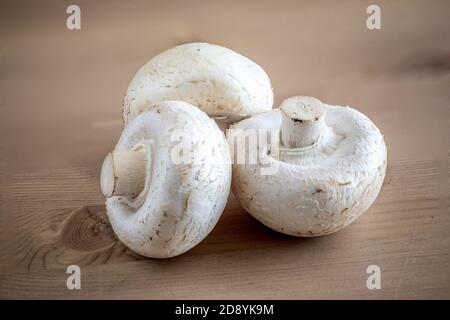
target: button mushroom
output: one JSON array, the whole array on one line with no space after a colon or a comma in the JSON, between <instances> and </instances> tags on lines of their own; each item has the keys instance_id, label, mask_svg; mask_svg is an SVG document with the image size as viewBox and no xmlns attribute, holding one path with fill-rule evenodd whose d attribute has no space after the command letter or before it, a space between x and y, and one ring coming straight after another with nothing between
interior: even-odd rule
<instances>
[{"instance_id":1,"label":"button mushroom","mask_svg":"<svg viewBox=\"0 0 450 320\"><path fill-rule=\"evenodd\" d=\"M312 97L293 97L284 101L279 108L244 120L234 125L229 134L235 130L281 130L281 142L278 155L274 153L269 143L258 141L258 161L254 164L233 164L232 190L244 208L260 222L277 231L296 236L315 236L328 234L338 231L351 223L371 206L378 194L385 177L387 152L383 137L377 127L363 114L352 108L324 104ZM263 163L278 169L272 174L261 174Z\"/></svg>"},{"instance_id":2,"label":"button mushroom","mask_svg":"<svg viewBox=\"0 0 450 320\"><path fill-rule=\"evenodd\" d=\"M264 70L258 65L249 59L229 49L216 45L205 43L189 43L172 48L160 54L153 58L138 70L128 87L123 104L123 115L125 124L153 103L168 100L178 100L187 102L198 107L215 119L224 127L231 123L254 114L270 110L273 105L273 94L270 81Z\"/></svg>"},{"instance_id":3,"label":"button mushroom","mask_svg":"<svg viewBox=\"0 0 450 320\"><path fill-rule=\"evenodd\" d=\"M225 137L214 121L199 109L187 103L178 101L166 101L147 107L145 112L134 118L124 129L114 151L107 155L102 166L100 185L102 192L107 198L106 203L107 213L113 229L118 237L127 247L144 256L158 258L172 257L183 253L195 246L208 235L217 222L226 204L231 184L231 162L229 150Z\"/></svg>"}]
</instances>

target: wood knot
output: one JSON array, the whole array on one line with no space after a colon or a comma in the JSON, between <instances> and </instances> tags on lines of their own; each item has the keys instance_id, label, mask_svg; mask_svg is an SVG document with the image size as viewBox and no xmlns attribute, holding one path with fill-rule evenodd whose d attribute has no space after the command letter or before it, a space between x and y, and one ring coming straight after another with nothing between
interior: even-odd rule
<instances>
[{"instance_id":1,"label":"wood knot","mask_svg":"<svg viewBox=\"0 0 450 320\"><path fill-rule=\"evenodd\" d=\"M105 207L103 206L86 206L72 212L63 227L63 231L61 234L61 241L64 246L79 251L93 251L102 250L114 246L118 241L115 236L106 214Z\"/></svg>"}]
</instances>

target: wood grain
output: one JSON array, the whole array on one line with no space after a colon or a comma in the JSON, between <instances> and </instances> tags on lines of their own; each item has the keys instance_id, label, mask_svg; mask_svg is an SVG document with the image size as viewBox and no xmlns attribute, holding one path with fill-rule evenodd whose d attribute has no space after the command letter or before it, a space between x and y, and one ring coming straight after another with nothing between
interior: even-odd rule
<instances>
[{"instance_id":1,"label":"wood grain","mask_svg":"<svg viewBox=\"0 0 450 320\"><path fill-rule=\"evenodd\" d=\"M384 187L376 205L350 227L334 235L310 239L299 239L275 233L261 225L247 214L232 200L219 224L208 238L187 254L171 260L153 260L140 257L124 247L115 237L107 219L103 204L61 209L57 204L49 204L43 211L30 213L23 204L28 202L34 205L47 194L57 194L70 202L74 189L58 190L61 177L83 181L83 177L77 169L47 174L44 185L41 174L22 174L14 179L13 190L22 185L35 185L31 192L15 192L16 203L22 203L13 223L17 234L8 249L9 266L3 266L0 295L19 298L24 295L30 297L96 297L100 291L102 297L162 298L177 298L186 297L207 298L213 294L219 298L248 297L266 298L281 297L332 297L338 293L344 297L369 297L378 295L365 288L365 269L370 263L379 264L383 270L383 297L407 297L412 282L440 281L430 295L425 288L414 287L414 293L427 297L445 297L449 289L450 256L447 249L450 245L449 218L439 212L438 175L432 160L401 160L390 165ZM71 264L78 264L83 270L83 289L77 293L65 289L65 268ZM359 280L359 286L348 285L348 277ZM195 286L203 286L203 291L187 294ZM317 283L323 286L324 292L313 290ZM270 287L276 284L284 288L282 292ZM296 281L298 288L288 288L291 281ZM159 288L164 287L164 291L152 292L151 287ZM264 273L276 273L264 281ZM103 290L112 286L123 288L119 290ZM231 289L217 292L216 286ZM354 271L336 272L335 268ZM305 272L318 278L305 277ZM435 234L442 234L437 242Z\"/></svg>"},{"instance_id":2,"label":"wood grain","mask_svg":"<svg viewBox=\"0 0 450 320\"><path fill-rule=\"evenodd\" d=\"M20 2L4 1L0 13L0 276L0 298L136 298L297 299L346 298L381 299L450 298L450 44L450 3L446 1L380 1L382 12L382 30L370 31L365 27L367 1L265 1L189 2L142 1L98 3L78 0L82 13L82 29L76 32L65 29L65 9L68 4L63 1ZM354 106L366 114L381 128L388 146L388 171L381 194L370 210L348 228L329 236L306 239L284 236L264 227L243 210L232 195L218 225L202 243L182 256L167 260L146 259L130 251L117 240L108 221L99 187L99 171L104 155L111 150L121 131L121 100L130 79L137 68L152 56L171 46L190 41L207 41L228 46L252 58L268 71L274 86L277 104L290 95L306 94L315 96L328 103ZM82 273L82 290L68 290L66 268L71 264L80 265ZM372 264L380 265L382 273L382 290L368 290L366 268Z\"/></svg>"}]
</instances>

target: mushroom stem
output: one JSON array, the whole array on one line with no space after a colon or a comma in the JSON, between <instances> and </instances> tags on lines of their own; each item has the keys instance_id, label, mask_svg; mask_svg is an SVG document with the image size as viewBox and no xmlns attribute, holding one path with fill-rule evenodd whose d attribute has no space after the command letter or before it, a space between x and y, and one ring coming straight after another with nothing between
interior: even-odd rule
<instances>
[{"instance_id":1,"label":"mushroom stem","mask_svg":"<svg viewBox=\"0 0 450 320\"><path fill-rule=\"evenodd\" d=\"M291 148L302 148L310 146L314 144L320 136L325 127L325 110L321 102L316 98L304 96L298 96L287 99L283 101L280 107L282 116L281 133L281 141L283 146Z\"/></svg>"},{"instance_id":2,"label":"mushroom stem","mask_svg":"<svg viewBox=\"0 0 450 320\"><path fill-rule=\"evenodd\" d=\"M121 151L111 151L105 158L102 167L100 180L101 190L105 197L122 196L126 196L135 197L144 189L146 176L147 156L145 150L141 148L137 150Z\"/></svg>"}]
</instances>

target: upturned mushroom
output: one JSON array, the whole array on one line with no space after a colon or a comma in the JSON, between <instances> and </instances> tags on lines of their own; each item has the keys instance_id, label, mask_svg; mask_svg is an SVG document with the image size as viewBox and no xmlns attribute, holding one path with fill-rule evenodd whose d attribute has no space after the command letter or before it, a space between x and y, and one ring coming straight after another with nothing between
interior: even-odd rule
<instances>
[{"instance_id":1,"label":"upturned mushroom","mask_svg":"<svg viewBox=\"0 0 450 320\"><path fill-rule=\"evenodd\" d=\"M178 100L187 102L198 107L216 120L224 129L229 124L246 117L272 109L273 105L273 92L269 78L264 70L258 65L249 59L231 50L221 46L204 43L189 43L174 47L154 57L140 68L130 83L123 101L123 116L126 123L135 117L153 103L169 100Z\"/></svg>"},{"instance_id":2,"label":"upturned mushroom","mask_svg":"<svg viewBox=\"0 0 450 320\"><path fill-rule=\"evenodd\" d=\"M231 160L228 146L224 135L215 122L199 109L187 103L178 101L167 101L148 106L144 112L130 121L124 129L114 150L106 156L102 167L100 184L102 192L106 197L107 214L116 235L127 247L144 256L156 258L167 258L182 254L196 245L209 234L217 222L226 204L231 184Z\"/></svg>"},{"instance_id":3,"label":"upturned mushroom","mask_svg":"<svg viewBox=\"0 0 450 320\"><path fill-rule=\"evenodd\" d=\"M234 130L240 130L243 136L249 129L262 131L277 130L281 141L278 147L262 138L257 145L258 160L255 164L247 163L233 165L233 177L232 190L244 208L258 220L270 228L289 235L309 237L333 233L349 225L370 207L377 197L383 182L386 170L387 150L383 137L378 128L363 114L352 108L328 105L312 97L293 97L284 101L279 108L244 120L234 125L228 134ZM271 174L264 174L261 169L268 166L275 168ZM245 151L248 157L249 150L248 145Z\"/></svg>"}]
</instances>

